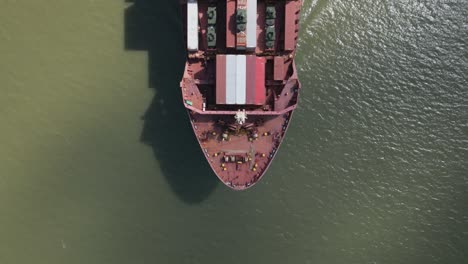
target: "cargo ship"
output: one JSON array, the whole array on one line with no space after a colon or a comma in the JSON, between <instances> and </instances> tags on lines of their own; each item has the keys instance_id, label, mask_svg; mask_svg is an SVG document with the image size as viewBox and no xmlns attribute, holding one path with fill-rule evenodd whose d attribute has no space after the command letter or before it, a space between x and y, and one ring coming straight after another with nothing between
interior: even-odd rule
<instances>
[{"instance_id":1,"label":"cargo ship","mask_svg":"<svg viewBox=\"0 0 468 264\"><path fill-rule=\"evenodd\" d=\"M261 179L271 164L283 140L298 102L298 97L301 85L298 79L294 60L299 28L300 10L303 3L299 0L181 0L181 8L184 20L184 33L187 52L187 60L181 84L183 103L188 112L192 127L203 153L215 174L226 185L235 190L244 190L253 186Z\"/></svg>"}]
</instances>

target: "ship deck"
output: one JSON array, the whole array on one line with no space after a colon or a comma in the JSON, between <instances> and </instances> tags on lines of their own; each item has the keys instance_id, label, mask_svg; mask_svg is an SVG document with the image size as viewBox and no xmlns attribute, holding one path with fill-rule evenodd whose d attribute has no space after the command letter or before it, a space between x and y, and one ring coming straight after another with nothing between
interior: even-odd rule
<instances>
[{"instance_id":1,"label":"ship deck","mask_svg":"<svg viewBox=\"0 0 468 264\"><path fill-rule=\"evenodd\" d=\"M255 29L254 38L235 27L239 24L238 13L249 8L248 1L254 0L224 0L220 1L200 0L187 0L182 2L188 53L185 71L181 84L183 102L188 111L194 132L208 162L219 179L228 186L237 190L249 188L263 176L277 152L289 125L292 113L296 107L301 86L298 80L294 62L295 50L299 25L299 13L302 1L268 0L258 0L255 4L255 27L246 26ZM232 66L231 60L243 60L241 65L237 62L237 75L231 76ZM255 40L255 47L249 46L249 38ZM209 35L214 32L216 36L214 43ZM212 9L217 13L213 21ZM239 77L240 68L244 75ZM193 23L199 26L194 30ZM243 81L248 83L240 85ZM232 89L236 91L233 96Z\"/></svg>"}]
</instances>

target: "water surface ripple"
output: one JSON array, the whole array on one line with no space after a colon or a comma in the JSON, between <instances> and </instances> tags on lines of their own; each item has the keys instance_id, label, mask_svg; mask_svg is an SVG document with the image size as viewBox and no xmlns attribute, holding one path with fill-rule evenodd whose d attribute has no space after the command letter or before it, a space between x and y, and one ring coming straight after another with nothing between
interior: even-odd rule
<instances>
[{"instance_id":1,"label":"water surface ripple","mask_svg":"<svg viewBox=\"0 0 468 264\"><path fill-rule=\"evenodd\" d=\"M323 263L327 264L398 263L468 263L468 2L464 0L327 0L305 0L296 62L303 87L300 103L284 143L266 177L253 188L244 192L234 192L219 184L205 162L193 136L181 102L178 84L183 64L181 22L175 1L128 0L76 1L50 0L46 5L40 1L2 0L0 14L0 263L123 263Z\"/></svg>"}]
</instances>

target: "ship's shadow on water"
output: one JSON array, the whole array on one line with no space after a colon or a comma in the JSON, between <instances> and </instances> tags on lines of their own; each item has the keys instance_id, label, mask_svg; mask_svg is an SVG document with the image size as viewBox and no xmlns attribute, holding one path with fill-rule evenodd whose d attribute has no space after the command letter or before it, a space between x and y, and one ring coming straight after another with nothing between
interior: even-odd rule
<instances>
[{"instance_id":1,"label":"ship's shadow on water","mask_svg":"<svg viewBox=\"0 0 468 264\"><path fill-rule=\"evenodd\" d=\"M125 0L129 5L125 11L125 50L131 50L148 51L149 87L155 90L155 95L146 112L143 116L144 125L140 140L152 147L155 157L160 164L163 175L172 189L180 199L188 203L199 203L208 197L216 187L218 183L217 179L207 164L192 132L187 114L182 104L181 94L179 83L183 73L185 62L185 51L182 32L182 25L178 1L170 0Z\"/></svg>"}]
</instances>

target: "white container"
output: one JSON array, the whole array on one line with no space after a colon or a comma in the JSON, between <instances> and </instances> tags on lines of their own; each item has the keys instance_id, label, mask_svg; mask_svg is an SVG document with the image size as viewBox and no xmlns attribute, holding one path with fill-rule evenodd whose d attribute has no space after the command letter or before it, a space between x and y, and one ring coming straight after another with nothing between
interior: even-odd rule
<instances>
[{"instance_id":1,"label":"white container","mask_svg":"<svg viewBox=\"0 0 468 264\"><path fill-rule=\"evenodd\" d=\"M197 51L198 49L198 42L199 44L198 35L198 5L197 0L188 0L187 5L187 49L190 51Z\"/></svg>"},{"instance_id":2,"label":"white container","mask_svg":"<svg viewBox=\"0 0 468 264\"><path fill-rule=\"evenodd\" d=\"M247 104L246 103L246 55L239 55L237 56L236 65L236 104L241 105Z\"/></svg>"},{"instance_id":3,"label":"white container","mask_svg":"<svg viewBox=\"0 0 468 264\"><path fill-rule=\"evenodd\" d=\"M247 12L246 39L246 47L249 49L255 49L257 45L257 0L247 0Z\"/></svg>"},{"instance_id":4,"label":"white container","mask_svg":"<svg viewBox=\"0 0 468 264\"><path fill-rule=\"evenodd\" d=\"M226 104L236 104L236 91L237 71L237 56L235 55L226 55Z\"/></svg>"}]
</instances>

